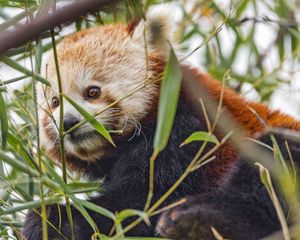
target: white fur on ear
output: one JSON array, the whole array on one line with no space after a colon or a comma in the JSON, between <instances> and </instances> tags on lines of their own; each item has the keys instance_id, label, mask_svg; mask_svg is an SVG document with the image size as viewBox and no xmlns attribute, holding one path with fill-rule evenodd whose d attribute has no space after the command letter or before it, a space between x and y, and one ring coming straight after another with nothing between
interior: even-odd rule
<instances>
[{"instance_id":1,"label":"white fur on ear","mask_svg":"<svg viewBox=\"0 0 300 240\"><path fill-rule=\"evenodd\" d=\"M171 29L174 25L174 17L171 5L169 4L160 4L149 8L149 9L146 15L146 21L142 20L135 29L132 36L133 40L137 41L139 44L144 45L146 39L148 50L158 52L164 55L168 55L169 51L169 46L168 41L173 42L173 33L175 29ZM146 31L146 35L144 38L144 31Z\"/></svg>"}]
</instances>

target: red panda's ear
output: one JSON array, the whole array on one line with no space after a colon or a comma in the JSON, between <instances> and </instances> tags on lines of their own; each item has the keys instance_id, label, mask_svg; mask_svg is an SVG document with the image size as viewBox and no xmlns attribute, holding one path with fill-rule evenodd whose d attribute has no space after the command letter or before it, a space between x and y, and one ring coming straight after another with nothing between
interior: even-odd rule
<instances>
[{"instance_id":1,"label":"red panda's ear","mask_svg":"<svg viewBox=\"0 0 300 240\"><path fill-rule=\"evenodd\" d=\"M166 7L168 5L161 5L163 6L154 7L149 9L146 15L146 20L135 21L131 23L129 23L128 28L129 32L131 33L132 39L138 43L143 47L146 43L149 50L152 51L157 52L166 56L168 55L169 51L169 46L168 41L172 42L172 33L171 24L172 18L171 9Z\"/></svg>"}]
</instances>

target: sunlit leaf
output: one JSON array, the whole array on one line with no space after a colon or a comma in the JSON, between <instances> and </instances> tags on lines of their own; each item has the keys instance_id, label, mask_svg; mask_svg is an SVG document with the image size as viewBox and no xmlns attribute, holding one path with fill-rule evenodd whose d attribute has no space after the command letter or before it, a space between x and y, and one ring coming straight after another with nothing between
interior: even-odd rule
<instances>
[{"instance_id":1,"label":"sunlit leaf","mask_svg":"<svg viewBox=\"0 0 300 240\"><path fill-rule=\"evenodd\" d=\"M158 109L157 124L155 133L154 144L154 151L161 152L166 146L173 126L179 95L182 75L179 63L173 49L171 47L169 59L165 68L164 75L161 86Z\"/></svg>"},{"instance_id":2,"label":"sunlit leaf","mask_svg":"<svg viewBox=\"0 0 300 240\"><path fill-rule=\"evenodd\" d=\"M180 146L183 146L192 142L197 141L204 141L213 143L218 144L219 142L217 138L213 135L210 133L203 131L193 132Z\"/></svg>"}]
</instances>

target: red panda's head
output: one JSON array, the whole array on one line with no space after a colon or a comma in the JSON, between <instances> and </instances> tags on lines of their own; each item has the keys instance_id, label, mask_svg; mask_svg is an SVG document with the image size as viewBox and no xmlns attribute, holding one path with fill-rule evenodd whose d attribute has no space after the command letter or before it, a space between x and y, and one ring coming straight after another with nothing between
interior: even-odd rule
<instances>
[{"instance_id":1,"label":"red panda's head","mask_svg":"<svg viewBox=\"0 0 300 240\"><path fill-rule=\"evenodd\" d=\"M96 117L109 131L123 130L122 134L112 134L113 139L117 138L126 141L133 135L140 121L144 120L149 115L149 111L153 111L153 105L156 101L159 90L159 84L146 84L151 80L159 78L162 74L168 51L167 35L168 29L168 22L165 14L159 14L153 12L148 17L146 22L140 22L135 29L129 29L127 25L118 24L102 26L78 32L64 39L57 47L59 68L62 84L63 93L72 99L89 113L93 114L107 107L115 101L125 97L119 102ZM59 140L58 127L60 120L60 105L58 93L57 73L55 65L53 53L50 53L45 68L45 77L50 81L52 86L41 89L39 99L43 109L40 113L41 142L48 153L59 160ZM87 122L65 136L64 140L66 155L70 157L74 156L84 161L90 161L99 160L105 154L105 150L110 143L97 133L91 124ZM64 122L64 130L66 131L79 122L85 119L65 98L63 102ZM135 89L142 86L141 89L132 94Z\"/></svg>"}]
</instances>

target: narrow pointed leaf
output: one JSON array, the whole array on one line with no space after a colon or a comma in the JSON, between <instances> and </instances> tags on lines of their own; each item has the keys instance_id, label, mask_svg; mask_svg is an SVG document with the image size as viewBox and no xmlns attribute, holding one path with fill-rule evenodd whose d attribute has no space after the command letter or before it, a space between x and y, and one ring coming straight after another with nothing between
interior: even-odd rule
<instances>
[{"instance_id":1,"label":"narrow pointed leaf","mask_svg":"<svg viewBox=\"0 0 300 240\"><path fill-rule=\"evenodd\" d=\"M102 207L91 202L79 199L76 199L76 201L86 208L91 210L102 215L107 217L113 220L115 220L115 215L111 212L108 210Z\"/></svg>"},{"instance_id":2,"label":"narrow pointed leaf","mask_svg":"<svg viewBox=\"0 0 300 240\"><path fill-rule=\"evenodd\" d=\"M281 227L282 227L283 237L284 240L288 240L291 239L289 231L289 229L286 218L279 200L277 196L274 188L272 182L271 176L269 170L264 166L260 163L256 162L255 165L258 166L260 175L261 181L267 190L269 194L276 211L277 216L279 220Z\"/></svg>"},{"instance_id":3,"label":"narrow pointed leaf","mask_svg":"<svg viewBox=\"0 0 300 240\"><path fill-rule=\"evenodd\" d=\"M170 51L170 56L166 66L163 79L161 85L158 109L157 123L154 141L154 151L159 152L163 150L166 146L172 129L175 116L176 112L177 104L179 97L181 82L182 75L179 63L172 47Z\"/></svg>"},{"instance_id":4,"label":"narrow pointed leaf","mask_svg":"<svg viewBox=\"0 0 300 240\"><path fill-rule=\"evenodd\" d=\"M98 132L114 146L116 146L113 141L109 133L103 124L102 124L98 121L90 114L86 111L73 100L67 96L66 95L62 95L76 108L76 110L80 112L80 113L95 129Z\"/></svg>"},{"instance_id":5,"label":"narrow pointed leaf","mask_svg":"<svg viewBox=\"0 0 300 240\"><path fill-rule=\"evenodd\" d=\"M0 215L3 215L15 213L23 210L37 208L41 206L42 201L40 199L38 200L28 201L24 203L19 204L15 206L8 207L0 210ZM52 196L50 197L46 197L44 200L45 204L48 205L60 203L62 201L62 197L58 196Z\"/></svg>"},{"instance_id":6,"label":"narrow pointed leaf","mask_svg":"<svg viewBox=\"0 0 300 240\"><path fill-rule=\"evenodd\" d=\"M25 159L28 164L32 167L36 169L39 169L38 165L36 163L33 158L33 157L23 144L18 137L11 133L8 133L8 136L7 141L10 146L10 148L11 146L16 153L17 151L19 155Z\"/></svg>"},{"instance_id":7,"label":"narrow pointed leaf","mask_svg":"<svg viewBox=\"0 0 300 240\"><path fill-rule=\"evenodd\" d=\"M8 132L8 124L7 111L4 99L2 94L0 91L0 112L1 130L2 148L3 149L5 149L6 148Z\"/></svg>"},{"instance_id":8,"label":"narrow pointed leaf","mask_svg":"<svg viewBox=\"0 0 300 240\"><path fill-rule=\"evenodd\" d=\"M192 142L197 141L209 142L217 144L219 143L218 139L213 135L207 132L203 131L198 131L193 133L179 146L183 146Z\"/></svg>"},{"instance_id":9,"label":"narrow pointed leaf","mask_svg":"<svg viewBox=\"0 0 300 240\"><path fill-rule=\"evenodd\" d=\"M121 222L130 217L136 216L140 216L139 217L143 218L143 219L147 225L150 225L150 221L148 216L145 212L133 209L126 209L122 211L117 215L117 221Z\"/></svg>"},{"instance_id":10,"label":"narrow pointed leaf","mask_svg":"<svg viewBox=\"0 0 300 240\"><path fill-rule=\"evenodd\" d=\"M1 61L12 68L30 77L32 77L32 71L29 70L21 65L17 62L8 57L4 56L2 56L0 57L0 61ZM51 86L50 85L49 81L48 81L39 74L38 73L34 73L36 79L41 82L49 86Z\"/></svg>"}]
</instances>

